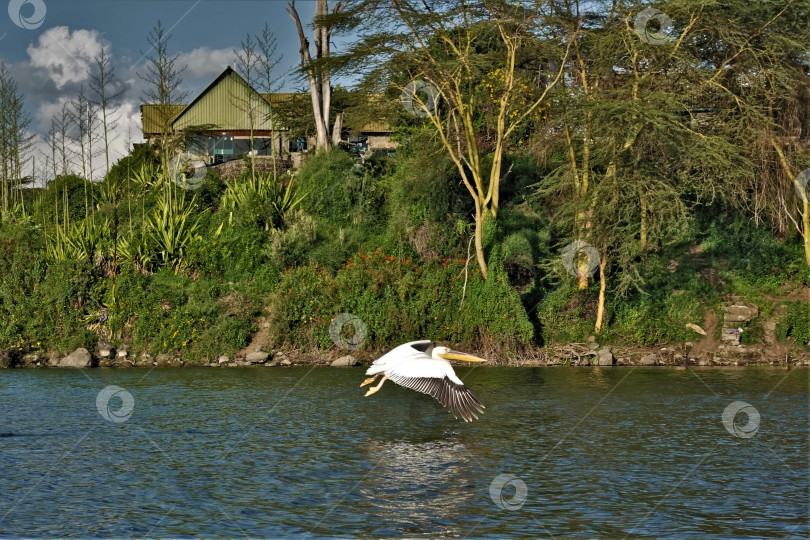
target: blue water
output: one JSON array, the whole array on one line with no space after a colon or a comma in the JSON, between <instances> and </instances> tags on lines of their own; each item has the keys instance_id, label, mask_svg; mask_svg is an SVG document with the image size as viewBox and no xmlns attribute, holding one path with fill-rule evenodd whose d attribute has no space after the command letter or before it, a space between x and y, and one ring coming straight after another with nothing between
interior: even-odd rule
<instances>
[{"instance_id":1,"label":"blue water","mask_svg":"<svg viewBox=\"0 0 810 540\"><path fill-rule=\"evenodd\" d=\"M459 368L459 374L488 409L480 420L467 424L453 419L433 399L387 383L377 395L363 398L362 369L263 368L12 370L0 371L0 537L423 537L673 537L708 538L749 537L807 538L810 534L810 371L765 369L571 368ZM725 408L740 400L759 412L758 424L741 412L727 430L722 421ZM98 407L99 392L112 384L123 390Z\"/></svg>"}]
</instances>

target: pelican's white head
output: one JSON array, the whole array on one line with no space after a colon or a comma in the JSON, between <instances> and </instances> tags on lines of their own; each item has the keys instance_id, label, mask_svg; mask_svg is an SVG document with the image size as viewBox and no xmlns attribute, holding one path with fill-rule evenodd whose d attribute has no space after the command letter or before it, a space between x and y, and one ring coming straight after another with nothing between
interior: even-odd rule
<instances>
[{"instance_id":1,"label":"pelican's white head","mask_svg":"<svg viewBox=\"0 0 810 540\"><path fill-rule=\"evenodd\" d=\"M454 350L444 346L435 346L432 351L432 357L437 360L442 359L453 360L457 360L469 362L486 362L486 360L482 358L466 353Z\"/></svg>"}]
</instances>

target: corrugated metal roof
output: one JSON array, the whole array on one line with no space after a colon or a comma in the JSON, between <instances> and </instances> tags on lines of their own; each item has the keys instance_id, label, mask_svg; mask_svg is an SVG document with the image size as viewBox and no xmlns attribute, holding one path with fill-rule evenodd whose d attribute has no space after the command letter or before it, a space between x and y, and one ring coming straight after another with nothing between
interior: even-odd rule
<instances>
[{"instance_id":1,"label":"corrugated metal roof","mask_svg":"<svg viewBox=\"0 0 810 540\"><path fill-rule=\"evenodd\" d=\"M280 121L271 122L271 105L238 74L229 67L202 92L185 109L172 123L173 130L178 131L195 126L211 125L218 129L227 131L251 129L251 113L252 115L252 129L260 130L280 129Z\"/></svg>"},{"instance_id":2,"label":"corrugated metal roof","mask_svg":"<svg viewBox=\"0 0 810 540\"><path fill-rule=\"evenodd\" d=\"M250 131L250 109L254 111L253 130L269 130L284 131L287 129L276 115L271 123L272 104L289 102L298 97L308 97L308 94L291 92L281 93L260 94L229 66L189 104L172 105L164 107L154 104L141 104L142 128L145 137L157 135L165 131L161 128L170 122L173 131L178 132L188 128L206 126L219 131ZM362 133L391 133L391 127L385 121L373 121L363 126ZM383 96L373 96L381 100Z\"/></svg>"},{"instance_id":3,"label":"corrugated metal roof","mask_svg":"<svg viewBox=\"0 0 810 540\"><path fill-rule=\"evenodd\" d=\"M142 104L140 108L141 112L142 131L145 135L154 135L163 133L175 118L186 108L186 104L168 105L162 107L156 104Z\"/></svg>"}]
</instances>

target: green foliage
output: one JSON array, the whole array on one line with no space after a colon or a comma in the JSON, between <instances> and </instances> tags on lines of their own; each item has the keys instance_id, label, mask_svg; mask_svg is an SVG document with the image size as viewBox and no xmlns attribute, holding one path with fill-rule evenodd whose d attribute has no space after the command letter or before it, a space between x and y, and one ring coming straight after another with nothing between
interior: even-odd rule
<instances>
[{"instance_id":1,"label":"green foliage","mask_svg":"<svg viewBox=\"0 0 810 540\"><path fill-rule=\"evenodd\" d=\"M122 158L113 165L106 177L105 180L109 182L117 182L123 185L133 178L135 174L143 169L150 170L158 170L160 166L160 159L158 151L156 148L147 144L143 144L135 147L129 155Z\"/></svg>"},{"instance_id":2,"label":"green foliage","mask_svg":"<svg viewBox=\"0 0 810 540\"><path fill-rule=\"evenodd\" d=\"M800 300L787 304L785 314L778 320L776 328L776 336L781 342L791 337L797 345L806 345L810 344L810 309L806 301Z\"/></svg>"},{"instance_id":3,"label":"green foliage","mask_svg":"<svg viewBox=\"0 0 810 540\"><path fill-rule=\"evenodd\" d=\"M52 236L48 236L48 255L53 260L95 261L97 257L101 255L106 246L107 236L111 229L109 221L106 219L102 222L97 223L95 217L88 217L80 222L69 225L59 225Z\"/></svg>"},{"instance_id":4,"label":"green foliage","mask_svg":"<svg viewBox=\"0 0 810 540\"><path fill-rule=\"evenodd\" d=\"M93 207L96 188L94 184L76 175L58 176L48 183L47 187L36 201L35 212L41 215L48 213L58 212L60 222L76 222L85 218L87 209ZM67 215L64 214L67 209Z\"/></svg>"},{"instance_id":5,"label":"green foliage","mask_svg":"<svg viewBox=\"0 0 810 540\"><path fill-rule=\"evenodd\" d=\"M287 182L277 180L271 173L254 178L244 175L228 188L222 198L222 208L229 212L241 212L241 216L248 216L244 221L251 222L255 213L255 221L268 229L275 229L283 226L285 216L300 206L307 195L298 189L294 177L289 178Z\"/></svg>"},{"instance_id":6,"label":"green foliage","mask_svg":"<svg viewBox=\"0 0 810 540\"><path fill-rule=\"evenodd\" d=\"M374 251L360 253L350 259L334 276L323 267L309 266L290 269L284 275L270 304L271 320L271 334L279 343L287 341L323 348L333 347L329 332L331 322L338 313L352 313L364 322L368 330L367 345L378 350L406 341L420 339L445 340L477 349L488 348L503 351L514 350L531 342L532 327L526 316L521 316L520 299L502 278L483 282L477 269L469 266L465 275L465 261L446 259L427 264L419 264L411 258L399 258Z\"/></svg>"},{"instance_id":7,"label":"green foliage","mask_svg":"<svg viewBox=\"0 0 810 540\"><path fill-rule=\"evenodd\" d=\"M303 190L310 194L303 207L310 215L338 224L359 224L357 218L362 215L371 187L364 183L365 176L361 166L346 152L340 149L333 149L328 152L318 153L308 159L298 172L297 177Z\"/></svg>"},{"instance_id":8,"label":"green foliage","mask_svg":"<svg viewBox=\"0 0 810 540\"><path fill-rule=\"evenodd\" d=\"M182 265L187 251L192 243L202 238L197 232L199 225L199 219L193 220L194 207L186 198L185 192L168 187L164 191L164 195L158 202L156 207L146 220L146 236L153 245L162 263L178 271Z\"/></svg>"}]
</instances>

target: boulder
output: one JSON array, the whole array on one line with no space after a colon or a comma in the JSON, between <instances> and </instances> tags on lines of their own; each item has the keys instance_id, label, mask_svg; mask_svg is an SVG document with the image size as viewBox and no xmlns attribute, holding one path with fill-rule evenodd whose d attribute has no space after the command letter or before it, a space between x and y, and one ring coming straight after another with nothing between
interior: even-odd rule
<instances>
[{"instance_id":1,"label":"boulder","mask_svg":"<svg viewBox=\"0 0 810 540\"><path fill-rule=\"evenodd\" d=\"M229 363L230 362L230 358L229 357L224 355L221 355L217 357L217 364L221 366Z\"/></svg>"},{"instance_id":2,"label":"boulder","mask_svg":"<svg viewBox=\"0 0 810 540\"><path fill-rule=\"evenodd\" d=\"M280 362L281 365L288 366L292 364L293 363L289 360L285 358L286 359L282 359Z\"/></svg>"},{"instance_id":3,"label":"boulder","mask_svg":"<svg viewBox=\"0 0 810 540\"><path fill-rule=\"evenodd\" d=\"M61 359L58 364L58 367L69 368L85 368L92 367L93 363L92 357L88 350L84 348L79 348L69 355Z\"/></svg>"},{"instance_id":4,"label":"boulder","mask_svg":"<svg viewBox=\"0 0 810 540\"><path fill-rule=\"evenodd\" d=\"M246 355L245 361L250 364L258 364L266 362L270 355L267 352L257 351L255 352L251 352Z\"/></svg>"},{"instance_id":5,"label":"boulder","mask_svg":"<svg viewBox=\"0 0 810 540\"><path fill-rule=\"evenodd\" d=\"M599 346L594 335L589 335L587 339L587 343L590 351L596 351L599 347Z\"/></svg>"},{"instance_id":6,"label":"boulder","mask_svg":"<svg viewBox=\"0 0 810 540\"><path fill-rule=\"evenodd\" d=\"M158 355L156 362L158 367L166 367L171 366L174 362L174 358L172 355L165 353Z\"/></svg>"},{"instance_id":7,"label":"boulder","mask_svg":"<svg viewBox=\"0 0 810 540\"><path fill-rule=\"evenodd\" d=\"M23 355L22 360L23 365L39 365L40 357L38 354L31 353Z\"/></svg>"},{"instance_id":8,"label":"boulder","mask_svg":"<svg viewBox=\"0 0 810 540\"><path fill-rule=\"evenodd\" d=\"M653 366L657 364L657 355L653 354L648 354L641 357L637 365L646 366Z\"/></svg>"},{"instance_id":9,"label":"boulder","mask_svg":"<svg viewBox=\"0 0 810 540\"><path fill-rule=\"evenodd\" d=\"M585 367L590 366L591 362L588 356L582 355L579 359L575 361L576 365Z\"/></svg>"},{"instance_id":10,"label":"boulder","mask_svg":"<svg viewBox=\"0 0 810 540\"><path fill-rule=\"evenodd\" d=\"M117 350L117 357L120 358L126 358L128 355L128 350L124 348L121 348Z\"/></svg>"},{"instance_id":11,"label":"boulder","mask_svg":"<svg viewBox=\"0 0 810 540\"><path fill-rule=\"evenodd\" d=\"M357 365L358 363L357 359L351 355L346 355L335 360L329 365L332 367L349 367Z\"/></svg>"},{"instance_id":12,"label":"boulder","mask_svg":"<svg viewBox=\"0 0 810 540\"><path fill-rule=\"evenodd\" d=\"M98 354L100 358L114 358L116 355L116 348L110 343L106 341L99 341L98 346Z\"/></svg>"},{"instance_id":13,"label":"boulder","mask_svg":"<svg viewBox=\"0 0 810 540\"><path fill-rule=\"evenodd\" d=\"M615 360L614 356L610 347L606 346L597 352L596 359L595 357L594 365L601 366L612 366Z\"/></svg>"},{"instance_id":14,"label":"boulder","mask_svg":"<svg viewBox=\"0 0 810 540\"><path fill-rule=\"evenodd\" d=\"M140 360L136 362L136 367L150 367L154 365L154 360L152 356L144 352L141 356Z\"/></svg>"}]
</instances>

